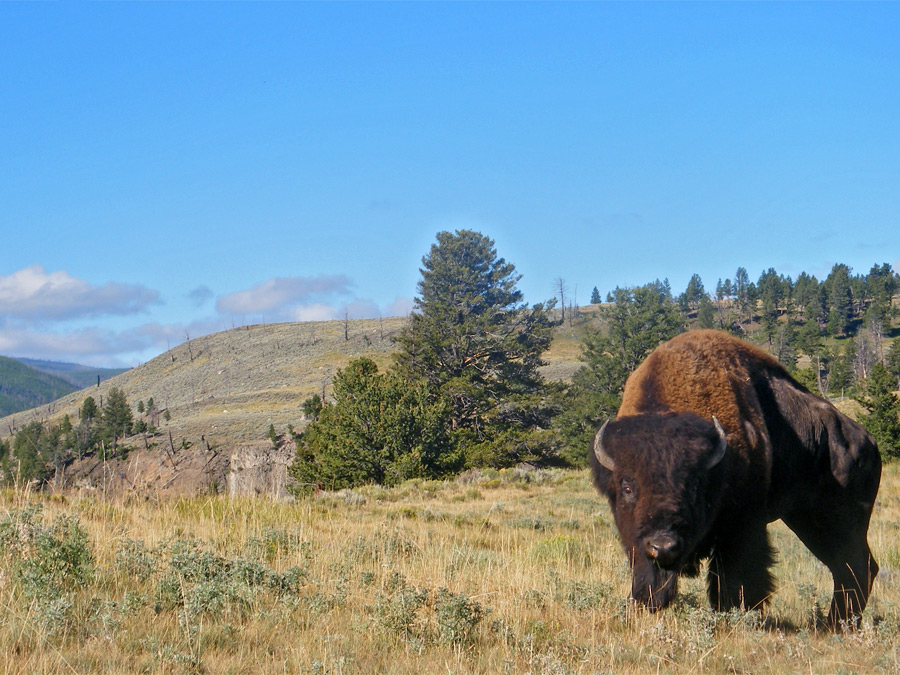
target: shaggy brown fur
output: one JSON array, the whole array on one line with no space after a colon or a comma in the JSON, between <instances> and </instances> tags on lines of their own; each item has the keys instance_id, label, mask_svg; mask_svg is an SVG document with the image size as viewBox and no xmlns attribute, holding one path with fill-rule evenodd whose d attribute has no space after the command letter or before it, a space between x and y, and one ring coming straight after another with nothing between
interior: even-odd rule
<instances>
[{"instance_id":1,"label":"shaggy brown fur","mask_svg":"<svg viewBox=\"0 0 900 675\"><path fill-rule=\"evenodd\" d=\"M831 571L836 589L829 617L832 624L856 620L864 609L878 568L867 546L867 528L880 479L880 457L873 440L863 428L797 383L774 358L754 347L722 332L702 330L683 334L656 349L628 378L617 419L606 426L594 443L601 453L590 452L595 485L609 500L633 570L632 596L654 610L664 607L675 597L678 574L697 574L701 559L708 558L708 592L714 609L762 607L774 587L769 571L774 559L765 524L781 518ZM728 445L723 458L716 462L717 433L713 417L723 426Z\"/></svg>"}]
</instances>

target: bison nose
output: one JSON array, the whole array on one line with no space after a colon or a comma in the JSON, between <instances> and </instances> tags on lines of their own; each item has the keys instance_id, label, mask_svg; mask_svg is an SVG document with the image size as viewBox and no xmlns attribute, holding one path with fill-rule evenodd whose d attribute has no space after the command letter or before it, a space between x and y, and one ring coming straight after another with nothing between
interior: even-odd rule
<instances>
[{"instance_id":1,"label":"bison nose","mask_svg":"<svg viewBox=\"0 0 900 675\"><path fill-rule=\"evenodd\" d=\"M646 553L650 558L655 560L662 566L673 564L678 561L681 551L681 540L669 534L657 534L646 538L644 541L644 546Z\"/></svg>"}]
</instances>

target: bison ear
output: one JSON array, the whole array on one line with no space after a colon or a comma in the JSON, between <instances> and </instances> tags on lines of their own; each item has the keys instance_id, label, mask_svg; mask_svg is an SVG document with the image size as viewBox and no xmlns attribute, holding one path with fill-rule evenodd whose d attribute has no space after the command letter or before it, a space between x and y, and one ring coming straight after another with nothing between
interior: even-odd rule
<instances>
[{"instance_id":1,"label":"bison ear","mask_svg":"<svg viewBox=\"0 0 900 675\"><path fill-rule=\"evenodd\" d=\"M717 465L724 457L727 446L727 441L725 432L722 426L716 417L714 415L712 419L718 435L718 443L714 452L707 462L707 469L711 469Z\"/></svg>"},{"instance_id":2,"label":"bison ear","mask_svg":"<svg viewBox=\"0 0 900 675\"><path fill-rule=\"evenodd\" d=\"M602 426L596 435L594 440L593 447L594 453L599 464L610 471L615 471L615 462L607 452L603 449L603 438L604 432L610 420L607 420Z\"/></svg>"}]
</instances>

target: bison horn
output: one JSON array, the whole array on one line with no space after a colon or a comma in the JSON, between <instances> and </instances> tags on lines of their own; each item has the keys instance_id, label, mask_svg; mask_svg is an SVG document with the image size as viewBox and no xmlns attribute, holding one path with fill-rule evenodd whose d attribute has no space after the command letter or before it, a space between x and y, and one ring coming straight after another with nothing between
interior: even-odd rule
<instances>
[{"instance_id":1,"label":"bison horn","mask_svg":"<svg viewBox=\"0 0 900 675\"><path fill-rule=\"evenodd\" d=\"M615 462L608 453L604 450L602 441L604 432L610 420L607 420L602 426L596 435L594 440L593 447L594 453L598 462L604 467L610 471L615 471Z\"/></svg>"},{"instance_id":2,"label":"bison horn","mask_svg":"<svg viewBox=\"0 0 900 675\"><path fill-rule=\"evenodd\" d=\"M715 416L712 419L718 435L719 441L717 446L713 454L709 459L707 463L707 468L710 469L717 465L721 461L724 456L727 445L727 441L725 432L722 426Z\"/></svg>"}]
</instances>

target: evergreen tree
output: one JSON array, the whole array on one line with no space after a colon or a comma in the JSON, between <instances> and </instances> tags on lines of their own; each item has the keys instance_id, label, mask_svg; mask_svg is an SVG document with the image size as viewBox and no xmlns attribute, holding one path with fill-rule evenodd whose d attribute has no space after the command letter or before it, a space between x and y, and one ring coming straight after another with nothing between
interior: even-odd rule
<instances>
[{"instance_id":1,"label":"evergreen tree","mask_svg":"<svg viewBox=\"0 0 900 675\"><path fill-rule=\"evenodd\" d=\"M12 452L18 462L17 478L20 484L25 485L33 480L43 484L50 476L50 470L48 463L51 453L49 433L41 422L34 421L19 430L13 439Z\"/></svg>"},{"instance_id":2,"label":"evergreen tree","mask_svg":"<svg viewBox=\"0 0 900 675\"><path fill-rule=\"evenodd\" d=\"M900 401L896 394L896 379L880 364L874 364L864 388L864 395L857 399L866 410L866 414L861 416L861 421L874 438L882 455L887 458L900 457Z\"/></svg>"},{"instance_id":3,"label":"evergreen tree","mask_svg":"<svg viewBox=\"0 0 900 675\"><path fill-rule=\"evenodd\" d=\"M724 283L720 277L717 282L715 294L715 298L717 302L721 303L729 299L733 294L732 284L730 279L725 279Z\"/></svg>"},{"instance_id":4,"label":"evergreen tree","mask_svg":"<svg viewBox=\"0 0 900 675\"><path fill-rule=\"evenodd\" d=\"M694 273L690 279L684 293L681 298L682 304L686 310L698 307L701 300L706 294L702 280L699 274Z\"/></svg>"},{"instance_id":5,"label":"evergreen tree","mask_svg":"<svg viewBox=\"0 0 900 675\"><path fill-rule=\"evenodd\" d=\"M821 313L816 307L819 302L819 284L815 276L808 275L806 272L801 272L794 284L794 299L796 308L803 310L803 317L805 321L815 320L818 319ZM809 308L813 308L811 312Z\"/></svg>"},{"instance_id":6,"label":"evergreen tree","mask_svg":"<svg viewBox=\"0 0 900 675\"><path fill-rule=\"evenodd\" d=\"M84 401L79 411L79 419L84 420L92 420L99 415L99 409L93 397L88 396Z\"/></svg>"},{"instance_id":7,"label":"evergreen tree","mask_svg":"<svg viewBox=\"0 0 900 675\"><path fill-rule=\"evenodd\" d=\"M707 295L704 294L701 298L699 304L697 316L697 327L711 329L715 327L716 312L715 308Z\"/></svg>"},{"instance_id":8,"label":"evergreen tree","mask_svg":"<svg viewBox=\"0 0 900 675\"><path fill-rule=\"evenodd\" d=\"M871 303L868 314L880 321L882 325L889 326L894 315L893 298L898 289L898 278L894 273L890 264L873 265L866 279L866 294Z\"/></svg>"},{"instance_id":9,"label":"evergreen tree","mask_svg":"<svg viewBox=\"0 0 900 675\"><path fill-rule=\"evenodd\" d=\"M590 299L590 304L601 304L602 300L599 291L595 285L592 291Z\"/></svg>"},{"instance_id":10,"label":"evergreen tree","mask_svg":"<svg viewBox=\"0 0 900 675\"><path fill-rule=\"evenodd\" d=\"M323 402L321 397L317 394L314 394L306 399L303 403L301 408L305 418L315 421L318 417L323 407Z\"/></svg>"},{"instance_id":11,"label":"evergreen tree","mask_svg":"<svg viewBox=\"0 0 900 675\"><path fill-rule=\"evenodd\" d=\"M568 462L577 466L584 465L593 435L604 420L614 417L621 402L621 393L628 375L659 345L684 330L683 319L677 308L656 283L631 289L616 288L609 298L611 306L602 308L601 315L607 330L592 329L583 338L581 359L585 364L574 374L562 412L557 419L558 427L567 444L562 454Z\"/></svg>"},{"instance_id":12,"label":"evergreen tree","mask_svg":"<svg viewBox=\"0 0 900 675\"><path fill-rule=\"evenodd\" d=\"M850 392L853 385L852 350L852 344L842 349L834 349L829 351L827 359L828 361L828 384L827 388L828 392L831 396L842 396Z\"/></svg>"},{"instance_id":13,"label":"evergreen tree","mask_svg":"<svg viewBox=\"0 0 900 675\"><path fill-rule=\"evenodd\" d=\"M336 375L334 382L334 402L320 408L318 418L309 424L299 439L296 458L290 468L290 475L300 484L315 484L330 490L346 488L371 483L393 485L412 477L438 478L459 467L461 458L450 449L446 431L447 403L443 400L431 401L425 383L410 383L394 372L380 374L375 363L366 357L352 361Z\"/></svg>"},{"instance_id":14,"label":"evergreen tree","mask_svg":"<svg viewBox=\"0 0 900 675\"><path fill-rule=\"evenodd\" d=\"M122 390L116 387L112 387L109 392L102 413L102 436L105 441L115 443L117 439L123 438L132 432L133 415L125 394Z\"/></svg>"},{"instance_id":15,"label":"evergreen tree","mask_svg":"<svg viewBox=\"0 0 900 675\"><path fill-rule=\"evenodd\" d=\"M900 339L895 339L886 351L885 366L887 370L895 379L897 383L897 387L900 388Z\"/></svg>"},{"instance_id":16,"label":"evergreen tree","mask_svg":"<svg viewBox=\"0 0 900 675\"><path fill-rule=\"evenodd\" d=\"M830 335L837 336L847 335L849 331L852 313L852 299L850 287L849 267L842 264L835 264L825 283L828 291L828 331Z\"/></svg>"},{"instance_id":17,"label":"evergreen tree","mask_svg":"<svg viewBox=\"0 0 900 675\"><path fill-rule=\"evenodd\" d=\"M752 307L750 293L750 284L748 272L745 268L739 267L736 271L733 289L737 306L742 317L746 317L748 323L752 317Z\"/></svg>"},{"instance_id":18,"label":"evergreen tree","mask_svg":"<svg viewBox=\"0 0 900 675\"><path fill-rule=\"evenodd\" d=\"M493 241L480 233L464 230L455 233L441 232L422 265L415 312L397 340L402 347L396 361L400 372L411 380L424 380L433 399L449 401L449 427L458 447L464 447L470 464L504 465L553 453L538 431L548 428L553 411L545 396L545 384L539 370L541 355L550 345L552 321L543 303L528 307L516 285L520 278L512 264L497 256Z\"/></svg>"},{"instance_id":19,"label":"evergreen tree","mask_svg":"<svg viewBox=\"0 0 900 675\"><path fill-rule=\"evenodd\" d=\"M761 275L756 286L759 299L761 302L760 317L769 346L772 348L780 331L779 322L780 309L786 298L789 281L777 273L774 268L770 268Z\"/></svg>"}]
</instances>

